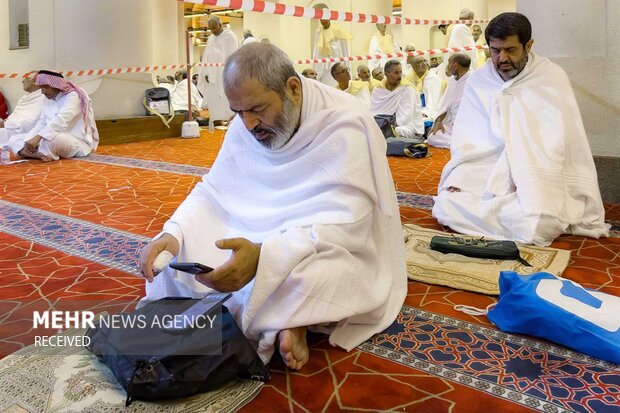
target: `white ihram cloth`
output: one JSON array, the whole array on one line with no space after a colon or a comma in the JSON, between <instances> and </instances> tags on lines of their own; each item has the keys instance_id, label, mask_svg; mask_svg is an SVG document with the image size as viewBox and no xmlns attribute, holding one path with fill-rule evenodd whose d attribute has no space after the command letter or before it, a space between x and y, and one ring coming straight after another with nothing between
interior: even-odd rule
<instances>
[{"instance_id":1,"label":"white ihram cloth","mask_svg":"<svg viewBox=\"0 0 620 413\"><path fill-rule=\"evenodd\" d=\"M560 234L567 233L598 238L608 235L609 225L604 223L604 210L600 195L595 167L577 104L568 78L562 69L547 59L530 52L526 67L517 77L507 82L502 81L490 59L485 66L472 73L467 82L452 134L451 159L443 170L433 213L440 223L460 232L541 245L547 245ZM450 186L460 188L463 192L447 192Z\"/></svg>"},{"instance_id":2,"label":"white ihram cloth","mask_svg":"<svg viewBox=\"0 0 620 413\"><path fill-rule=\"evenodd\" d=\"M67 158L78 156L85 156L97 148L99 140L98 132L94 120L93 108L90 99L88 99L88 110L90 114L89 119L93 119L93 123L86 128L80 105L80 98L77 92L72 91L68 93L61 92L53 99L45 99L40 117L37 123L29 132L12 136L8 141L12 151L17 154L24 146L25 142L38 135L42 137L38 151L42 154L52 159Z\"/></svg>"},{"instance_id":3,"label":"white ihram cloth","mask_svg":"<svg viewBox=\"0 0 620 413\"><path fill-rule=\"evenodd\" d=\"M432 146L442 148L450 148L454 122L456 118L467 81L472 71L467 71L458 81L454 76L450 77L446 91L437 110L437 117L446 114L442 121L444 131L439 131L428 136L427 143Z\"/></svg>"},{"instance_id":4,"label":"white ihram cloth","mask_svg":"<svg viewBox=\"0 0 620 413\"><path fill-rule=\"evenodd\" d=\"M200 262L213 267L223 264L230 256L230 252L217 249L213 243L221 238L242 237L262 244L256 277L226 303L247 338L258 343L258 353L264 361L270 360L279 330L302 326L331 326L330 343L349 350L390 325L400 310L406 294L406 269L402 231L394 186L385 156L386 146L385 140L369 112L361 107L357 99L313 80L301 77L303 101L300 127L289 142L279 150L269 150L259 143L245 128L239 117L234 118L212 169L195 188L165 225L163 230L177 237L181 246L178 261ZM148 300L173 295L200 297L210 290L189 275L168 268L146 286Z\"/></svg>"},{"instance_id":5,"label":"white ihram cloth","mask_svg":"<svg viewBox=\"0 0 620 413\"><path fill-rule=\"evenodd\" d=\"M172 97L172 106L175 111L179 111L188 110L188 79L184 79L179 82L176 82L172 89L171 93ZM191 104L198 109L200 109L203 100L197 88L192 81L191 86Z\"/></svg>"},{"instance_id":6,"label":"white ihram cloth","mask_svg":"<svg viewBox=\"0 0 620 413\"><path fill-rule=\"evenodd\" d=\"M33 92L28 93L19 99L13 111L4 122L4 128L0 128L0 145L8 143L8 139L13 135L27 133L35 126L39 119L43 105L46 99L39 89Z\"/></svg>"},{"instance_id":7,"label":"white ihram cloth","mask_svg":"<svg viewBox=\"0 0 620 413\"><path fill-rule=\"evenodd\" d=\"M425 105L422 109L422 114L431 119L435 118L437 114L437 110L440 104L442 93L442 81L437 74L427 70L421 78L416 74L415 70L411 70L405 77L407 81L414 85L418 93L423 93L425 97Z\"/></svg>"},{"instance_id":8,"label":"white ihram cloth","mask_svg":"<svg viewBox=\"0 0 620 413\"><path fill-rule=\"evenodd\" d=\"M378 30L370 39L368 51L368 54L372 55L381 54L392 54L397 51L401 50L397 43L393 39L392 35L386 34L383 37ZM371 72L377 68L383 69L386 62L391 59L383 58L381 59L374 59L369 61L369 68Z\"/></svg>"},{"instance_id":9,"label":"white ihram cloth","mask_svg":"<svg viewBox=\"0 0 620 413\"><path fill-rule=\"evenodd\" d=\"M450 36L448 44L448 48L461 48L467 46L475 48L476 44L474 40L472 35L471 30L467 25L463 24L455 24ZM471 58L471 68L473 69L477 68L477 50L470 51L462 51L465 53ZM445 59L446 62L447 60L452 53L450 53Z\"/></svg>"},{"instance_id":10,"label":"white ihram cloth","mask_svg":"<svg viewBox=\"0 0 620 413\"><path fill-rule=\"evenodd\" d=\"M228 120L233 114L229 107L229 103L224 92L223 75L223 67L201 67L199 68L198 87L203 97L203 108L208 107L210 118L214 120ZM212 35L208 37L207 43L203 54L201 63L225 63L228 57L238 49L238 45L237 38L231 30L224 28L222 32L218 35ZM208 76L209 82L206 81L205 76Z\"/></svg>"},{"instance_id":11,"label":"white ihram cloth","mask_svg":"<svg viewBox=\"0 0 620 413\"><path fill-rule=\"evenodd\" d=\"M347 89L341 89L339 85L335 85L337 89L343 91L352 95L356 97L363 102L366 108L369 108L370 106L371 97L369 89L371 84L368 82L357 80L351 80Z\"/></svg>"},{"instance_id":12,"label":"white ihram cloth","mask_svg":"<svg viewBox=\"0 0 620 413\"><path fill-rule=\"evenodd\" d=\"M336 58L348 56L348 42L350 35L341 28L332 23L328 29L324 29L321 25L315 32L313 56L313 59L330 58ZM330 70L334 63L316 63L312 66L317 73L317 80L328 85L333 86L338 83L332 76ZM341 62L348 68L350 68L350 62Z\"/></svg>"},{"instance_id":13,"label":"white ihram cloth","mask_svg":"<svg viewBox=\"0 0 620 413\"><path fill-rule=\"evenodd\" d=\"M420 97L413 86L409 83L404 81L391 92L385 87L386 79L383 79L381 86L375 87L371 95L371 111L373 115L396 115L396 131L400 137L407 138L415 138L417 133L419 135L424 135L424 127Z\"/></svg>"}]
</instances>

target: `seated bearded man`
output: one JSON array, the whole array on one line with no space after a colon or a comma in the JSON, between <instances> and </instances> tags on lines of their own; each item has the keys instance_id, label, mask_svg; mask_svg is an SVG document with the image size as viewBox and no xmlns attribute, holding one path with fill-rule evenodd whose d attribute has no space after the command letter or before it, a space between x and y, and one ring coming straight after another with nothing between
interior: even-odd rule
<instances>
[{"instance_id":1,"label":"seated bearded man","mask_svg":"<svg viewBox=\"0 0 620 413\"><path fill-rule=\"evenodd\" d=\"M83 89L65 80L60 73L42 70L37 73L36 82L41 88L41 92L46 98L37 124L27 133L10 136L9 144L13 152L23 157L40 159L44 161L53 161L62 158L70 158L78 156L85 156L97 148L99 138L90 99Z\"/></svg>"},{"instance_id":2,"label":"seated bearded man","mask_svg":"<svg viewBox=\"0 0 620 413\"><path fill-rule=\"evenodd\" d=\"M385 155L385 141L371 114L359 104L359 100L332 87L298 76L288 56L271 44L252 43L237 50L227 61L224 70L224 86L231 108L236 114L213 167L164 226L162 234L150 242L141 253L141 270L148 280L146 300L154 300L169 296L201 297L214 290L234 293L227 305L246 337L255 343L261 359L267 363L277 347L288 368L300 369L309 358L305 330L310 329L328 333L331 344L350 350L391 324L402 306L406 293L406 270L403 238L395 190ZM167 268L158 275L153 272L154 259L166 249L180 261L198 262L214 267L214 271L194 276Z\"/></svg>"},{"instance_id":3,"label":"seated bearded man","mask_svg":"<svg viewBox=\"0 0 620 413\"><path fill-rule=\"evenodd\" d=\"M469 76L459 108L452 135L451 159L443 170L433 213L440 223L462 233L548 246L558 235L565 233L593 237L608 236L609 226L604 221L604 214L595 167L577 103L567 76L559 66L532 52L531 25L526 17L517 13L504 13L494 18L487 27L485 35L491 52L491 60Z\"/></svg>"}]
</instances>

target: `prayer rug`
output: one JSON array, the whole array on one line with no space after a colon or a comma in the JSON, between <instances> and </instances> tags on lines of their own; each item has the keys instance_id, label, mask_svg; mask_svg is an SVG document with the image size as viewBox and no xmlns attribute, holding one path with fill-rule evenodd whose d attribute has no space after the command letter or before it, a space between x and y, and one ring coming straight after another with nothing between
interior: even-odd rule
<instances>
[{"instance_id":1,"label":"prayer rug","mask_svg":"<svg viewBox=\"0 0 620 413\"><path fill-rule=\"evenodd\" d=\"M519 246L521 255L532 267L527 266L515 260L499 260L472 258L457 254L446 254L430 249L430 242L433 236L447 236L447 233L423 228L412 224L404 224L403 228L405 236L408 274L409 278L417 281L487 294L498 295L499 291L498 279L501 271L513 271L523 274L544 271L560 276L569 263L570 257L570 251L544 247L528 246Z\"/></svg>"},{"instance_id":2,"label":"prayer rug","mask_svg":"<svg viewBox=\"0 0 620 413\"><path fill-rule=\"evenodd\" d=\"M201 412L235 412L256 397L263 386L263 382L246 380L233 381L217 390L178 400L153 402L133 401L129 407L124 406L126 394L107 367L101 363L83 347L37 347L30 345L0 360L0 413L37 413L65 411L99 413L121 412L126 413L138 412L143 413L155 412L160 413ZM75 329L65 331L61 335L73 337L83 336L86 330Z\"/></svg>"}]
</instances>

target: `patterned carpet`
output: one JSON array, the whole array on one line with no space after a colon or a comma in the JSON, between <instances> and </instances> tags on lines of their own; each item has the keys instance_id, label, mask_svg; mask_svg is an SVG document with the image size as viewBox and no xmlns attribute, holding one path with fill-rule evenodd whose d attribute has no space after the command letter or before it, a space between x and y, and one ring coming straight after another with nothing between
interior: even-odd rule
<instances>
[{"instance_id":1,"label":"patterned carpet","mask_svg":"<svg viewBox=\"0 0 620 413\"><path fill-rule=\"evenodd\" d=\"M470 316L452 309L456 304L484 307L495 301L493 297L410 281L406 302L399 318L389 329L349 353L333 348L321 337L312 337L310 362L300 373L289 372L276 360L272 361L273 378L243 412L324 411L506 412L539 411L620 412L620 367L539 340L502 333L493 327L485 316ZM30 306L47 308L70 300L97 303L97 308L111 311L130 307L144 294L143 281L137 277L137 253L144 243L161 230L161 226L213 163L224 137L218 130L213 136L206 133L199 139L171 139L101 147L96 155L81 159L46 164L36 161L0 167L3 176L0 192L0 355L9 354L33 341L32 327L18 315ZM429 213L441 171L449 157L449 151L431 148L432 158L420 159L389 159L396 184L403 222L442 230ZM563 235L551 246L572 251L571 263L563 275L591 288L620 296L620 242L617 225L612 238L597 240ZM620 223L620 205L606 205L608 222Z\"/></svg>"}]
</instances>

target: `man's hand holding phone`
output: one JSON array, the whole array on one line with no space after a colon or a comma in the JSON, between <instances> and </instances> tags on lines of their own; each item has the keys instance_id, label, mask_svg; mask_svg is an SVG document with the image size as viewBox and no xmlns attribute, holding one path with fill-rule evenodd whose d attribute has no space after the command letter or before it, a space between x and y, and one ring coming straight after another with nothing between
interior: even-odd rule
<instances>
[{"instance_id":1,"label":"man's hand holding phone","mask_svg":"<svg viewBox=\"0 0 620 413\"><path fill-rule=\"evenodd\" d=\"M180 248L178 240L172 235L168 233L164 233L163 235L147 244L140 252L140 270L143 276L150 282L152 282L154 277L163 269L154 269L154 262L158 255L164 250L170 252L173 256L177 256Z\"/></svg>"},{"instance_id":2,"label":"man's hand holding phone","mask_svg":"<svg viewBox=\"0 0 620 413\"><path fill-rule=\"evenodd\" d=\"M253 279L256 274L260 255L261 245L255 244L244 238L231 238L216 241L215 245L220 249L228 249L233 251L230 259L226 262L212 271L207 273L203 272L196 274L196 280L201 283L220 292L229 292L238 291Z\"/></svg>"}]
</instances>

